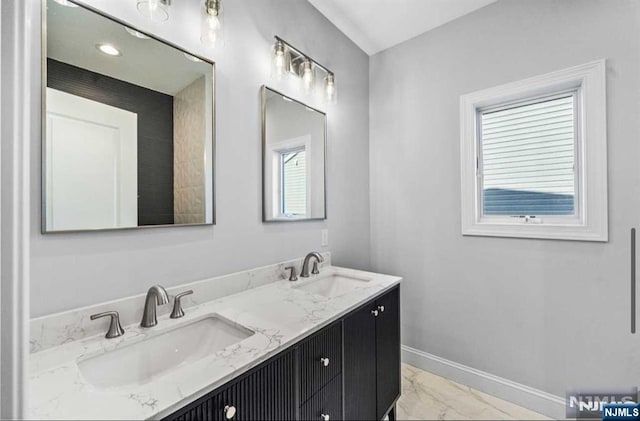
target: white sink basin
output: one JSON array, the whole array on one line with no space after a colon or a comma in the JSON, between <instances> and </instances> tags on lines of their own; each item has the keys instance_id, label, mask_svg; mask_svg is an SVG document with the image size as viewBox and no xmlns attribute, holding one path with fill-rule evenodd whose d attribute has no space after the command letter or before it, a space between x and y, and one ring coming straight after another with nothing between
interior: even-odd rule
<instances>
[{"instance_id":1,"label":"white sink basin","mask_svg":"<svg viewBox=\"0 0 640 421\"><path fill-rule=\"evenodd\" d=\"M351 292L368 286L370 279L366 278L353 277L337 274L308 281L295 287L308 293L331 298L341 296Z\"/></svg>"},{"instance_id":2,"label":"white sink basin","mask_svg":"<svg viewBox=\"0 0 640 421\"><path fill-rule=\"evenodd\" d=\"M232 324L220 318L213 316L183 326L129 345L124 344L119 348L79 361L78 365L85 379L94 386L105 388L129 385L144 384L180 366L192 363L217 351L239 342L254 334L251 330Z\"/></svg>"}]
</instances>

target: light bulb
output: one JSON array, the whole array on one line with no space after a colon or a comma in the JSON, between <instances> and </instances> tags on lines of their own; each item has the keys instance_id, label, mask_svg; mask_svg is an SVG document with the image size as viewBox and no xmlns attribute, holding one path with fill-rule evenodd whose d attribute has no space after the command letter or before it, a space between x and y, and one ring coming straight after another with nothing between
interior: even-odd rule
<instances>
[{"instance_id":1,"label":"light bulb","mask_svg":"<svg viewBox=\"0 0 640 421\"><path fill-rule=\"evenodd\" d=\"M337 101L337 94L336 79L334 73L329 73L325 78L325 101L330 104L335 104Z\"/></svg>"},{"instance_id":2,"label":"light bulb","mask_svg":"<svg viewBox=\"0 0 640 421\"><path fill-rule=\"evenodd\" d=\"M309 59L305 59L301 65L301 77L303 85L303 90L305 94L311 94L313 90L314 86L315 78L315 74L313 64Z\"/></svg>"},{"instance_id":3,"label":"light bulb","mask_svg":"<svg viewBox=\"0 0 640 421\"><path fill-rule=\"evenodd\" d=\"M220 0L206 0L201 22L201 43L210 47L215 47L217 43L219 43L222 33L222 25L220 13Z\"/></svg>"},{"instance_id":4,"label":"light bulb","mask_svg":"<svg viewBox=\"0 0 640 421\"><path fill-rule=\"evenodd\" d=\"M152 20L157 21L164 21L168 20L169 14L167 8L168 1L156 0L138 0L137 7L138 11L144 16Z\"/></svg>"},{"instance_id":5,"label":"light bulb","mask_svg":"<svg viewBox=\"0 0 640 421\"><path fill-rule=\"evenodd\" d=\"M282 77L286 75L286 66L287 60L285 46L282 41L278 40L273 48L273 76L277 79L282 79Z\"/></svg>"}]
</instances>

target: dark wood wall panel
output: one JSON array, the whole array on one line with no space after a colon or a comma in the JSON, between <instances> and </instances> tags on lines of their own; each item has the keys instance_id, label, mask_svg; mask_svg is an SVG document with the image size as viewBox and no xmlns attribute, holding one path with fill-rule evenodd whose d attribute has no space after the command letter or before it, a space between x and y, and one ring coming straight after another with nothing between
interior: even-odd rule
<instances>
[{"instance_id":1,"label":"dark wood wall panel","mask_svg":"<svg viewBox=\"0 0 640 421\"><path fill-rule=\"evenodd\" d=\"M47 58L47 87L136 113L138 118L138 225L174 224L173 162L173 97L162 93L145 88L65 63Z\"/></svg>"}]
</instances>

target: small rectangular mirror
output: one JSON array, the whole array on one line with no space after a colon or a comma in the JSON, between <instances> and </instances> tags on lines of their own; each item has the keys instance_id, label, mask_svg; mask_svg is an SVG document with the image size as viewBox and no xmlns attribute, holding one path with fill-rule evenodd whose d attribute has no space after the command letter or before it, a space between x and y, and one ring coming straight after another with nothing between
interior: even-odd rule
<instances>
[{"instance_id":1,"label":"small rectangular mirror","mask_svg":"<svg viewBox=\"0 0 640 421\"><path fill-rule=\"evenodd\" d=\"M325 189L326 117L324 113L263 85L262 90L263 193L263 222L275 222L326 219Z\"/></svg>"},{"instance_id":2,"label":"small rectangular mirror","mask_svg":"<svg viewBox=\"0 0 640 421\"><path fill-rule=\"evenodd\" d=\"M43 0L46 37L43 43L43 80L43 232L119 229L140 227L212 224L214 220L213 178L214 170L214 64L72 1L62 2Z\"/></svg>"}]
</instances>

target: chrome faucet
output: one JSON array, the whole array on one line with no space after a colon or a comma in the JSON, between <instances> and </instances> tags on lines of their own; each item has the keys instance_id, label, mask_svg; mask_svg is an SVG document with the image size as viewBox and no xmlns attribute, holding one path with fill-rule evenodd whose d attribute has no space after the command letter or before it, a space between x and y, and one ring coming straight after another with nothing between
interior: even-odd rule
<instances>
[{"instance_id":1,"label":"chrome faucet","mask_svg":"<svg viewBox=\"0 0 640 421\"><path fill-rule=\"evenodd\" d=\"M165 289L159 285L155 285L148 290L146 297L142 320L140 326L143 327L151 327L157 325L157 320L156 311L157 305L167 304L169 301L168 295Z\"/></svg>"},{"instance_id":2,"label":"chrome faucet","mask_svg":"<svg viewBox=\"0 0 640 421\"><path fill-rule=\"evenodd\" d=\"M309 268L309 264L312 258L315 258L316 260L313 267L312 274L319 274L318 263L324 261L324 259L320 253L316 252L310 252L305 258L303 264L300 276L303 277L310 277Z\"/></svg>"}]
</instances>

